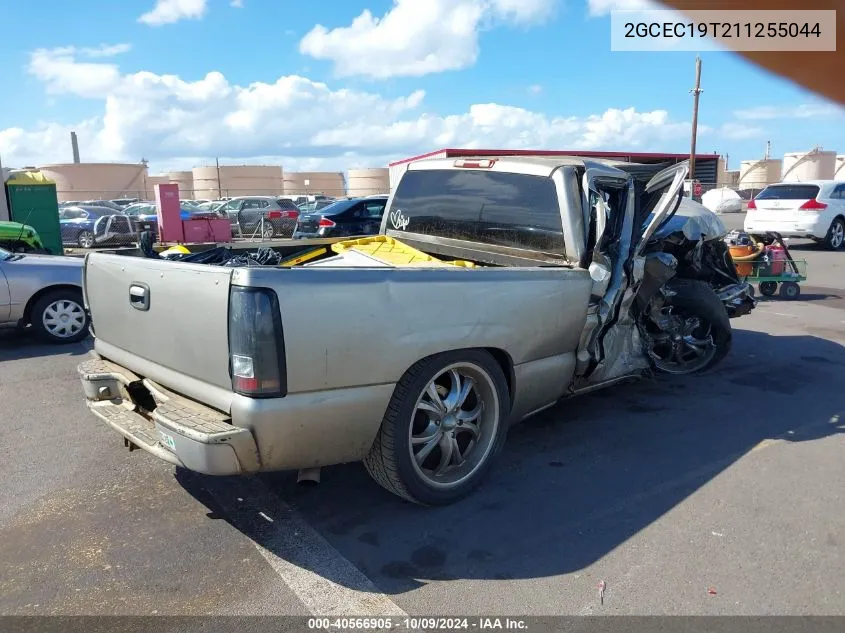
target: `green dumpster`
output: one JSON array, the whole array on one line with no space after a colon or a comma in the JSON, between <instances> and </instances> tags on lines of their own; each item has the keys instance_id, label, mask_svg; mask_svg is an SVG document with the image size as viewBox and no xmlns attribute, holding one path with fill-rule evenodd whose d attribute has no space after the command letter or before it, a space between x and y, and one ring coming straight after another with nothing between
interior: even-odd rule
<instances>
[{"instance_id":1,"label":"green dumpster","mask_svg":"<svg viewBox=\"0 0 845 633\"><path fill-rule=\"evenodd\" d=\"M34 228L41 238L45 249L52 254L64 255L62 242L56 186L55 182L47 178L39 171L18 172L5 183L8 195L10 219Z\"/></svg>"}]
</instances>

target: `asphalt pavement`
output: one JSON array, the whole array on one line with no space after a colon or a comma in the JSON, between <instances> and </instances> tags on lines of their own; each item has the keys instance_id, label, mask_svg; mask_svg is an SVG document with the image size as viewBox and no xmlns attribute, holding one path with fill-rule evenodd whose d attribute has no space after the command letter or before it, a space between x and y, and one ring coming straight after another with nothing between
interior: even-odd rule
<instances>
[{"instance_id":1,"label":"asphalt pavement","mask_svg":"<svg viewBox=\"0 0 845 633\"><path fill-rule=\"evenodd\" d=\"M291 473L219 479L178 471L141 451L129 452L119 437L87 413L75 368L91 343L55 348L7 330L0 337L0 614L326 614L361 608L368 613L429 614L845 615L845 298L844 253L830 253L813 244L794 241L792 255L808 260L809 276L799 300L764 299L752 314L735 321L735 344L730 356L712 372L694 377L642 381L571 400L512 429L500 461L481 489L462 502L445 508L422 508L403 502L372 483L358 463L323 470L321 484L304 488ZM741 216L723 216L728 227L741 222Z\"/></svg>"}]
</instances>

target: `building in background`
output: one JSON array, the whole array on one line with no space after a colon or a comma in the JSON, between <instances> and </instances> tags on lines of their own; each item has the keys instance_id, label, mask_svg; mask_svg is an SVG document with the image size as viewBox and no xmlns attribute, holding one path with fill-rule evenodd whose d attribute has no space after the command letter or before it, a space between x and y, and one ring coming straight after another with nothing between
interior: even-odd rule
<instances>
[{"instance_id":1,"label":"building in background","mask_svg":"<svg viewBox=\"0 0 845 633\"><path fill-rule=\"evenodd\" d=\"M280 165L222 165L197 167L192 170L192 176L193 196L183 196L201 199L216 199L220 197L235 197L249 195L282 195L284 191L284 181L283 170Z\"/></svg>"},{"instance_id":2,"label":"building in background","mask_svg":"<svg viewBox=\"0 0 845 633\"><path fill-rule=\"evenodd\" d=\"M537 150L467 149L442 149L436 151L394 162L389 165L389 182L391 190L395 187L408 165L415 161L430 158L450 158L494 156L542 156L551 157L578 156L588 158L615 160L638 163L672 165L689 159L689 154L579 151ZM696 158L694 178L700 182L713 185L717 182L720 158L718 154L697 154Z\"/></svg>"},{"instance_id":3,"label":"building in background","mask_svg":"<svg viewBox=\"0 0 845 633\"><path fill-rule=\"evenodd\" d=\"M156 175L150 176L148 175L146 179L146 194L143 199L151 201L155 200L155 185L162 184L170 184L170 175Z\"/></svg>"},{"instance_id":4,"label":"building in background","mask_svg":"<svg viewBox=\"0 0 845 633\"><path fill-rule=\"evenodd\" d=\"M845 155L837 155L835 165L834 174L833 178L837 180L845 180Z\"/></svg>"},{"instance_id":5,"label":"building in background","mask_svg":"<svg viewBox=\"0 0 845 633\"><path fill-rule=\"evenodd\" d=\"M812 180L828 180L833 179L836 163L836 151L824 151L820 146L809 151L788 153L784 155L780 182L800 182Z\"/></svg>"},{"instance_id":6,"label":"building in background","mask_svg":"<svg viewBox=\"0 0 845 633\"><path fill-rule=\"evenodd\" d=\"M347 179L347 185L348 189L347 194L351 197L356 197L382 194L386 194L390 192L389 168L370 168L368 169L352 169L348 170Z\"/></svg>"},{"instance_id":7,"label":"building in background","mask_svg":"<svg viewBox=\"0 0 845 633\"><path fill-rule=\"evenodd\" d=\"M142 198L146 197L147 166L143 163L66 163L40 166L39 170L45 177L55 182L59 202L97 199Z\"/></svg>"},{"instance_id":8,"label":"building in background","mask_svg":"<svg viewBox=\"0 0 845 633\"><path fill-rule=\"evenodd\" d=\"M782 161L779 159L763 158L764 159L742 161L740 167L740 173L737 188L742 191L758 191L769 185L780 181L782 166Z\"/></svg>"},{"instance_id":9,"label":"building in background","mask_svg":"<svg viewBox=\"0 0 845 633\"><path fill-rule=\"evenodd\" d=\"M342 172L286 172L284 178L284 195L290 196L303 195L315 195L319 194L334 197L342 197L346 195L346 183Z\"/></svg>"},{"instance_id":10,"label":"building in background","mask_svg":"<svg viewBox=\"0 0 845 633\"><path fill-rule=\"evenodd\" d=\"M194 198L194 190L193 171L176 171L168 173L169 184L177 184L180 192L180 198L185 199L189 199Z\"/></svg>"}]
</instances>

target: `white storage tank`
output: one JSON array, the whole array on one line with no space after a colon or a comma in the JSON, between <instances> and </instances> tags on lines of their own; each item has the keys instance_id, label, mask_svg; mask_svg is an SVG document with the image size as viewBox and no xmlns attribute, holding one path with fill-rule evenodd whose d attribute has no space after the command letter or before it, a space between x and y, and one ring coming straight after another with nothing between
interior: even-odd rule
<instances>
[{"instance_id":1,"label":"white storage tank","mask_svg":"<svg viewBox=\"0 0 845 633\"><path fill-rule=\"evenodd\" d=\"M221 195L227 197L234 197L252 195L283 195L283 172L281 166L246 165L242 166L222 166L195 167L192 172L193 180L194 198L205 199L216 199Z\"/></svg>"},{"instance_id":2,"label":"white storage tank","mask_svg":"<svg viewBox=\"0 0 845 633\"><path fill-rule=\"evenodd\" d=\"M79 201L96 199L143 198L146 193L147 167L141 163L69 163L46 165L39 168L45 177L56 183L58 201Z\"/></svg>"},{"instance_id":3,"label":"white storage tank","mask_svg":"<svg viewBox=\"0 0 845 633\"><path fill-rule=\"evenodd\" d=\"M825 151L820 148L816 148L807 152L800 152L788 153L784 155L781 182L801 182L813 180L829 180L833 178L836 160L836 151Z\"/></svg>"},{"instance_id":4,"label":"white storage tank","mask_svg":"<svg viewBox=\"0 0 845 633\"><path fill-rule=\"evenodd\" d=\"M770 184L775 183L780 181L782 162L780 159L761 159L759 160L752 160L742 161L740 165L740 170L737 187L738 190L759 190Z\"/></svg>"},{"instance_id":5,"label":"white storage tank","mask_svg":"<svg viewBox=\"0 0 845 633\"><path fill-rule=\"evenodd\" d=\"M342 197L346 195L346 185L343 172L285 172L284 177L284 193L289 196L302 195L314 195L319 194L334 197Z\"/></svg>"},{"instance_id":6,"label":"white storage tank","mask_svg":"<svg viewBox=\"0 0 845 633\"><path fill-rule=\"evenodd\" d=\"M178 185L179 189L179 194L181 199L192 199L194 196L194 192L193 171L178 171L168 173L169 183Z\"/></svg>"},{"instance_id":7,"label":"white storage tank","mask_svg":"<svg viewBox=\"0 0 845 633\"><path fill-rule=\"evenodd\" d=\"M845 180L845 155L837 155L836 158L834 173L833 179L840 180Z\"/></svg>"},{"instance_id":8,"label":"white storage tank","mask_svg":"<svg viewBox=\"0 0 845 633\"><path fill-rule=\"evenodd\" d=\"M367 169L350 169L348 172L348 196L355 197L389 193L389 168L369 168Z\"/></svg>"}]
</instances>

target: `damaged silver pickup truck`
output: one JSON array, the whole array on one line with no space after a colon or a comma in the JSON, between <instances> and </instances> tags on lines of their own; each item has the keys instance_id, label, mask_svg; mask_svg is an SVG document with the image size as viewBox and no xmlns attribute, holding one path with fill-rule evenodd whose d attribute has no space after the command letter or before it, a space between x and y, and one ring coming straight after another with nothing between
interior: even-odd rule
<instances>
[{"instance_id":1,"label":"damaged silver pickup truck","mask_svg":"<svg viewBox=\"0 0 845 633\"><path fill-rule=\"evenodd\" d=\"M311 240L304 244L326 254L304 257L294 264L230 267L159 259L96 253L86 256L84 288L95 337L95 356L78 367L90 411L121 434L130 448L139 447L173 464L213 476L312 468L361 460L376 481L395 494L421 504L450 504L479 484L505 442L508 426L567 398L654 372L685 374L709 369L728 353L731 343L730 318L748 313L755 304L749 285L740 282L723 239L725 229L717 216L684 197L685 163L659 171L652 166L568 158L504 158L494 159L432 159L411 164L388 202L379 236L358 240Z\"/></svg>"}]
</instances>

